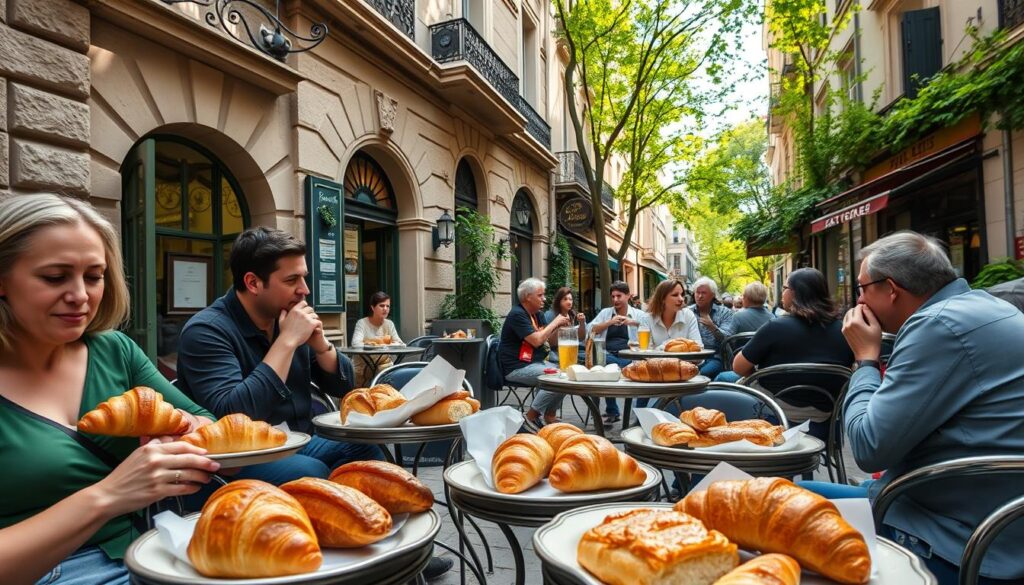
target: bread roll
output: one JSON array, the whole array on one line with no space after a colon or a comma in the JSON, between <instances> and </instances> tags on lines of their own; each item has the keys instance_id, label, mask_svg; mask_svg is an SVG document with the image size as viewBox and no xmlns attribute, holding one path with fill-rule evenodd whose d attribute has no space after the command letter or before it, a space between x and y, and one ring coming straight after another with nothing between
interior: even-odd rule
<instances>
[{"instance_id":1,"label":"bread roll","mask_svg":"<svg viewBox=\"0 0 1024 585\"><path fill-rule=\"evenodd\" d=\"M456 423L461 419L474 413L479 410L479 402L472 398L454 399L446 398L436 403L431 407L412 416L411 420L414 424L424 426L442 425Z\"/></svg>"},{"instance_id":2,"label":"bread roll","mask_svg":"<svg viewBox=\"0 0 1024 585\"><path fill-rule=\"evenodd\" d=\"M749 480L714 481L706 491L692 492L674 506L677 511L682 511L702 520L709 529L717 530L744 549L787 554L795 558L803 568L810 569L838 582L856 585L867 583L871 572L871 563L864 537L844 520L834 505L826 499L781 478L757 478Z\"/></svg>"},{"instance_id":3,"label":"bread roll","mask_svg":"<svg viewBox=\"0 0 1024 585\"><path fill-rule=\"evenodd\" d=\"M698 406L692 409L682 412L679 417L680 421L688 425L698 431L704 431L712 427L725 425L727 422L725 415L719 411Z\"/></svg>"},{"instance_id":4,"label":"bread roll","mask_svg":"<svg viewBox=\"0 0 1024 585\"><path fill-rule=\"evenodd\" d=\"M580 434L569 438L563 442L551 468L549 476L549 483L558 490L565 492L576 492L633 487L643 484L647 477L646 473L632 457L615 448L613 444L605 438L593 435Z\"/></svg>"},{"instance_id":5,"label":"bread roll","mask_svg":"<svg viewBox=\"0 0 1024 585\"><path fill-rule=\"evenodd\" d=\"M724 425L711 428L698 434L697 438L690 441L689 446L694 448L714 446L721 444L745 439L757 445L768 447L781 445L784 441L782 426L754 427Z\"/></svg>"},{"instance_id":6,"label":"bread roll","mask_svg":"<svg viewBox=\"0 0 1024 585\"><path fill-rule=\"evenodd\" d=\"M654 358L646 360L635 361L622 368L622 375L631 380L642 382L677 382L689 380L698 374L698 368L692 363L674 358Z\"/></svg>"},{"instance_id":7,"label":"bread roll","mask_svg":"<svg viewBox=\"0 0 1024 585\"><path fill-rule=\"evenodd\" d=\"M353 390L346 394L342 401L341 412L341 419L343 424L347 423L348 414L353 411L372 416L380 411L396 408L408 402L402 394L388 384L381 384L368 388L362 388Z\"/></svg>"},{"instance_id":8,"label":"bread roll","mask_svg":"<svg viewBox=\"0 0 1024 585\"><path fill-rule=\"evenodd\" d=\"M274 577L305 573L317 570L323 561L315 532L304 509L295 498L275 486L256 480L243 479L234 481L216 490L204 505L187 550L189 559L198 572L207 577L226 578L253 578Z\"/></svg>"},{"instance_id":9,"label":"bread roll","mask_svg":"<svg viewBox=\"0 0 1024 585\"><path fill-rule=\"evenodd\" d=\"M540 437L547 441L552 448L553 453L557 454L562 444L566 439L579 434L583 434L583 431L577 427L569 423L556 423L552 424L548 424L542 427L537 434Z\"/></svg>"},{"instance_id":10,"label":"bread roll","mask_svg":"<svg viewBox=\"0 0 1024 585\"><path fill-rule=\"evenodd\" d=\"M703 349L702 345L696 341L684 338L678 338L667 341L665 345L665 352L683 353L698 352Z\"/></svg>"},{"instance_id":11,"label":"bread roll","mask_svg":"<svg viewBox=\"0 0 1024 585\"><path fill-rule=\"evenodd\" d=\"M687 445L692 441L698 438L697 432L692 428L684 423L678 422L664 422L656 425L652 428L651 435L651 439L656 445L667 446L674 446Z\"/></svg>"},{"instance_id":12,"label":"bread roll","mask_svg":"<svg viewBox=\"0 0 1024 585\"><path fill-rule=\"evenodd\" d=\"M789 556L781 554L765 554L757 557L741 565L718 580L714 585L799 585L801 570L799 564Z\"/></svg>"},{"instance_id":13,"label":"bread roll","mask_svg":"<svg viewBox=\"0 0 1024 585\"><path fill-rule=\"evenodd\" d=\"M492 459L492 476L495 487L501 493L513 494L522 492L539 483L550 471L554 457L554 453L547 441L536 435L521 433L508 438L495 450Z\"/></svg>"},{"instance_id":14,"label":"bread roll","mask_svg":"<svg viewBox=\"0 0 1024 585\"><path fill-rule=\"evenodd\" d=\"M295 498L305 510L313 527L321 547L330 548L356 548L379 541L387 536L392 527L392 519L387 510L374 500L356 489L320 478L306 477L283 484L281 489Z\"/></svg>"},{"instance_id":15,"label":"bread roll","mask_svg":"<svg viewBox=\"0 0 1024 585\"><path fill-rule=\"evenodd\" d=\"M82 432L102 435L131 437L177 435L184 433L190 428L190 423L173 405L163 400L162 394L149 387L140 386L133 388L118 396L112 397L85 414L78 422L77 429Z\"/></svg>"},{"instance_id":16,"label":"bread roll","mask_svg":"<svg viewBox=\"0 0 1024 585\"><path fill-rule=\"evenodd\" d=\"M392 515L407 513L418 513L429 509L433 506L434 498L431 490L405 469L393 464L381 461L356 461L339 466L330 475L330 481L356 489L368 496L386 509Z\"/></svg>"},{"instance_id":17,"label":"bread roll","mask_svg":"<svg viewBox=\"0 0 1024 585\"><path fill-rule=\"evenodd\" d=\"M224 417L212 424L200 428L193 432L183 436L181 440L207 450L207 454L231 453L267 449L284 445L287 440L287 433L263 421L254 421L244 414L236 413Z\"/></svg>"},{"instance_id":18,"label":"bread roll","mask_svg":"<svg viewBox=\"0 0 1024 585\"><path fill-rule=\"evenodd\" d=\"M737 547L718 532L706 529L700 521L688 515L664 509L636 509L607 516L602 524L587 531L581 538L577 548L577 562L602 582L609 585L709 585L738 565Z\"/></svg>"}]
</instances>

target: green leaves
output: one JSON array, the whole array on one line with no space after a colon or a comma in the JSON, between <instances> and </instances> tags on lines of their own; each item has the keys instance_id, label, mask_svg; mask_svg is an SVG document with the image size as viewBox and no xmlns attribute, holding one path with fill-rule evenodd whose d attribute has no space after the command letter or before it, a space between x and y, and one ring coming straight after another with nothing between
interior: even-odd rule
<instances>
[{"instance_id":1,"label":"green leaves","mask_svg":"<svg viewBox=\"0 0 1024 585\"><path fill-rule=\"evenodd\" d=\"M1005 258L984 266L970 286L975 289L984 289L1005 282L1024 277L1024 262Z\"/></svg>"},{"instance_id":2,"label":"green leaves","mask_svg":"<svg viewBox=\"0 0 1024 585\"><path fill-rule=\"evenodd\" d=\"M561 286L571 286L571 276L572 260L570 247L568 241L562 234L558 232L552 245L549 261L549 271L546 283L546 303L549 308L552 304L555 293Z\"/></svg>"},{"instance_id":3,"label":"green leaves","mask_svg":"<svg viewBox=\"0 0 1024 585\"><path fill-rule=\"evenodd\" d=\"M488 322L494 332L500 330L500 321L498 315L491 308L483 306L483 300L488 297L493 297L500 283L500 277L496 265L497 261L503 254L503 246L495 241L495 231L488 218L469 208L460 207L456 214L455 243L464 249L463 259L455 264L456 274L460 285L458 294L450 294L445 297L440 310L440 317L444 319L480 319Z\"/></svg>"}]
</instances>

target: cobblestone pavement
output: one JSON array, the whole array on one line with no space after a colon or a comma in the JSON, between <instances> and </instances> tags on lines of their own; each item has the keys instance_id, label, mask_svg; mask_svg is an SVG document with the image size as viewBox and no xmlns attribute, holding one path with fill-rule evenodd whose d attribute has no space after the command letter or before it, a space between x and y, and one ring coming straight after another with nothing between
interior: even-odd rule
<instances>
[{"instance_id":1,"label":"cobblestone pavement","mask_svg":"<svg viewBox=\"0 0 1024 585\"><path fill-rule=\"evenodd\" d=\"M510 585L515 583L515 571L512 551L505 537L495 524L484 521L476 521L489 544L493 558L493 573L484 574L489 585ZM525 581L526 585L542 585L540 559L534 553L532 540L535 528L511 527L523 549L526 569ZM436 539L454 547L458 545L458 536L446 507L436 504L435 509L442 519L442 527ZM420 468L419 476L434 492L436 498L443 499L442 467ZM457 558L436 546L436 553L456 559L456 565L450 572L429 583L451 585L461 583ZM852 454L847 449L844 452L848 476L857 483L870 476L854 466ZM562 419L580 426L582 421L576 410L570 407L567 399ZM484 551L476 534L467 524L470 540L486 567ZM479 582L468 569L465 573L465 583L472 584ZM616 423L615 427L609 434L609 438L617 438L621 432L621 423ZM816 479L828 480L823 466L814 475ZM586 412L582 400L577 398L574 402L580 413Z\"/></svg>"}]
</instances>

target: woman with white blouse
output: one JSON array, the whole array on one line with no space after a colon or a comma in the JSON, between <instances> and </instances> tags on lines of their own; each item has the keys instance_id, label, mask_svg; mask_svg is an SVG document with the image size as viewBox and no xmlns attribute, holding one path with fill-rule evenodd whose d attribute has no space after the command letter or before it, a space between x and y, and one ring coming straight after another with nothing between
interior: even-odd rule
<instances>
[{"instance_id":1,"label":"woman with white blouse","mask_svg":"<svg viewBox=\"0 0 1024 585\"><path fill-rule=\"evenodd\" d=\"M703 348L697 319L692 311L685 309L685 292L682 282L675 280L667 280L661 282L656 288L650 301L642 323L650 328L651 336L651 345L656 348L661 348L669 339L685 338L695 341Z\"/></svg>"},{"instance_id":2,"label":"woman with white blouse","mask_svg":"<svg viewBox=\"0 0 1024 585\"><path fill-rule=\"evenodd\" d=\"M357 321L351 342L353 347L359 347L364 345L367 339L374 339L379 340L385 337L390 337L389 345L399 345L403 343L393 322L387 318L390 313L391 303L391 297L385 292L375 292L369 299L371 315ZM353 365L356 376L356 385L365 387L370 381L369 377L370 373L363 360L353 360ZM394 364L389 358L380 364L378 372Z\"/></svg>"}]
</instances>

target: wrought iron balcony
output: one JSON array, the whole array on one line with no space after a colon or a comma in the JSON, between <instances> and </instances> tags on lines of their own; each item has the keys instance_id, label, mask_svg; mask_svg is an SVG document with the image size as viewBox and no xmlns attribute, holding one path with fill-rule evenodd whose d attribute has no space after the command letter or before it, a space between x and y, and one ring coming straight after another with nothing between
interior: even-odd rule
<instances>
[{"instance_id":1,"label":"wrought iron balcony","mask_svg":"<svg viewBox=\"0 0 1024 585\"><path fill-rule=\"evenodd\" d=\"M411 39L415 40L415 0L364 0L370 5L379 13L407 36Z\"/></svg>"},{"instance_id":2,"label":"wrought iron balcony","mask_svg":"<svg viewBox=\"0 0 1024 585\"><path fill-rule=\"evenodd\" d=\"M527 120L527 131L539 142L549 150L551 147L551 134L550 127L537 111L520 95L518 99L519 110Z\"/></svg>"},{"instance_id":3,"label":"wrought iron balcony","mask_svg":"<svg viewBox=\"0 0 1024 585\"><path fill-rule=\"evenodd\" d=\"M603 182L602 185L602 193L601 197L602 203L609 211L614 211L614 203L613 190L607 182Z\"/></svg>"},{"instance_id":4,"label":"wrought iron balcony","mask_svg":"<svg viewBox=\"0 0 1024 585\"><path fill-rule=\"evenodd\" d=\"M1024 23L1024 0L999 0L998 4L999 22L999 27L1002 28L1012 29Z\"/></svg>"},{"instance_id":5,"label":"wrought iron balcony","mask_svg":"<svg viewBox=\"0 0 1024 585\"><path fill-rule=\"evenodd\" d=\"M444 63L463 60L469 63L514 108L519 109L519 79L471 25L467 20L461 18L430 25L432 57L439 63Z\"/></svg>"},{"instance_id":6,"label":"wrought iron balcony","mask_svg":"<svg viewBox=\"0 0 1024 585\"><path fill-rule=\"evenodd\" d=\"M570 185L575 184L583 191L589 194L589 185L586 178L585 171L581 158L578 152L574 151L564 151L556 153L559 161L556 179L556 184L563 185Z\"/></svg>"}]
</instances>

